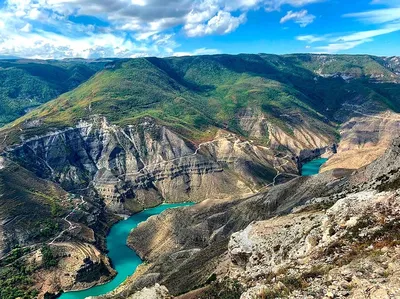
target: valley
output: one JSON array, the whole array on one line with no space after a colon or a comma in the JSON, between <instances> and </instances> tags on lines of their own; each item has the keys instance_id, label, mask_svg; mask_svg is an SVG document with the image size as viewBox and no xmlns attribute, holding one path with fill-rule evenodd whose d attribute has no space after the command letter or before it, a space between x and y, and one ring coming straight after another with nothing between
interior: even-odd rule
<instances>
[{"instance_id":1,"label":"valley","mask_svg":"<svg viewBox=\"0 0 400 299\"><path fill-rule=\"evenodd\" d=\"M142 222L146 221L149 217L160 214L162 212L167 209L181 207L191 205L188 203L184 203L182 204L167 204L161 205L155 208L148 209L116 224L111 229L106 241L107 241L108 256L111 260L113 265L118 274L108 283L82 291L76 291L62 294L60 298L63 299L83 299L90 296L96 296L103 295L116 289L120 284L124 282L126 278L133 274L135 270L143 261L130 249L126 245L126 241L130 231Z\"/></svg>"},{"instance_id":2,"label":"valley","mask_svg":"<svg viewBox=\"0 0 400 299\"><path fill-rule=\"evenodd\" d=\"M133 274L137 267L142 264L142 260L134 252L134 251L126 247L126 244L130 231L135 228L141 223L146 221L150 217L159 214L168 209L187 206L191 205L191 203L183 203L181 204L167 204L161 205L155 208L150 208L116 224L112 227L106 241L107 243L108 256L111 260L113 266L117 272L117 276L113 278L111 282L82 291L76 291L63 294L59 299L83 299L90 296L101 296L114 290L130 276ZM314 175L318 174L322 162L314 160L303 165L303 175Z\"/></svg>"},{"instance_id":3,"label":"valley","mask_svg":"<svg viewBox=\"0 0 400 299\"><path fill-rule=\"evenodd\" d=\"M338 268L320 270L316 277L299 278L311 263L301 266L303 259L324 260L312 250L326 250L336 239L344 244L343 253L350 246L342 233L335 239L327 233L323 219L332 214L341 219L365 217L372 206L380 202L397 207L397 132L400 125L399 74L388 63L389 58L364 55L252 55L242 54L163 58L118 59L78 62L91 70L79 83L41 100L43 104L15 119L10 118L0 130L0 239L1 277L5 278L3 298L14 298L12 294L20 294L24 298L49 298L63 292L62 299L99 295L103 298L127 298L141 292L163 294L156 298L184 297L192 292L210 298L209 292L235 292L237 283L244 296L276 287L277 278L284 269L303 286L296 289L279 279L281 291L303 299L313 285L318 294L326 293L325 274ZM338 215L342 202L356 197L352 215ZM382 231L389 257L395 256L397 241ZM387 230L394 231L397 215L381 210L382 217L392 225ZM117 238L124 251L115 253L110 249L110 238ZM301 254L291 251L296 234L305 237L298 249ZM167 210L155 217L147 217L170 207L185 205L186 201L197 204L191 207ZM367 231L369 245L380 241L371 231ZM18 62L25 67L37 67L37 62ZM130 248L124 246L126 238Z\"/></svg>"}]
</instances>

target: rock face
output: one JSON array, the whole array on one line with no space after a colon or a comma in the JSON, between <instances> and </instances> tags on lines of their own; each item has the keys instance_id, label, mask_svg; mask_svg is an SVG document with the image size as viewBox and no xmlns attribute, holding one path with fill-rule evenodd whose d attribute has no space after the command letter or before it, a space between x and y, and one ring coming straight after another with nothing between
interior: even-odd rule
<instances>
[{"instance_id":1,"label":"rock face","mask_svg":"<svg viewBox=\"0 0 400 299\"><path fill-rule=\"evenodd\" d=\"M77 290L89 288L100 283L105 283L117 273L112 268L107 257L94 246L88 243L66 242L60 242L51 246L51 249L58 262L55 267L48 269L39 268L32 277L36 286L40 291L39 298L43 298L45 294L57 294L62 290L68 291L71 290ZM42 257L39 252L34 252L27 257L29 265L40 265Z\"/></svg>"},{"instance_id":2,"label":"rock face","mask_svg":"<svg viewBox=\"0 0 400 299\"><path fill-rule=\"evenodd\" d=\"M275 157L276 152L267 147L257 146L246 141L242 141L235 135L221 131L212 141L197 144L191 143L167 128L157 124L149 118L135 125L122 128L109 124L103 117L95 117L89 122L81 122L77 127L51 133L44 136L26 140L21 145L6 149L7 156L11 159L40 176L58 183L66 190L73 192L94 189L104 201L109 209L115 212L132 212L156 205L166 200L170 202L183 201L199 201L209 198L231 198L253 193L265 184L272 181L277 172L297 174L297 166L292 156Z\"/></svg>"},{"instance_id":3,"label":"rock face","mask_svg":"<svg viewBox=\"0 0 400 299\"><path fill-rule=\"evenodd\" d=\"M168 290L165 286L161 286L157 283L156 285L150 288L145 288L143 289L139 292L129 297L129 299L168 299L172 298L169 294Z\"/></svg>"},{"instance_id":4,"label":"rock face","mask_svg":"<svg viewBox=\"0 0 400 299\"><path fill-rule=\"evenodd\" d=\"M339 168L358 169L369 164L381 156L390 145L396 134L392 134L400 129L400 114L389 112L373 114L361 106L350 106L345 109L352 109L355 116L343 124L340 131L341 137L337 152L322 168L321 171Z\"/></svg>"},{"instance_id":5,"label":"rock face","mask_svg":"<svg viewBox=\"0 0 400 299\"><path fill-rule=\"evenodd\" d=\"M144 288L137 292L136 292L128 297L124 297L122 298L131 299L170 299L174 298L169 294L167 287L156 284L153 286L148 288ZM95 297L88 297L88 299L93 299L97 297Z\"/></svg>"},{"instance_id":6,"label":"rock face","mask_svg":"<svg viewBox=\"0 0 400 299\"><path fill-rule=\"evenodd\" d=\"M129 243L148 263L113 294L101 298L120 298L134 293L144 287L159 283L165 285L173 295L193 290L194 286L200 287L195 296L207 298L210 291L224 292L224 282L235 281L242 287L242 298L339 298L343 297L358 298L400 297L400 281L396 273L399 269L398 259L399 251L400 196L397 191L398 169L400 158L400 139L396 139L382 158L356 172L341 170L329 171L313 177L301 177L250 198L236 201L206 202L182 209L168 211L141 224L130 234Z\"/></svg>"},{"instance_id":7,"label":"rock face","mask_svg":"<svg viewBox=\"0 0 400 299\"><path fill-rule=\"evenodd\" d=\"M393 71L396 75L400 76L400 57L396 56L391 56L393 57L385 57L385 60L387 64L387 68L388 67L393 70Z\"/></svg>"},{"instance_id":8,"label":"rock face","mask_svg":"<svg viewBox=\"0 0 400 299\"><path fill-rule=\"evenodd\" d=\"M230 276L239 280L245 279L243 283L251 287L264 282L265 288L254 287L240 298L250 298L256 292L266 295L275 292L275 296L290 294L290 298L304 298L313 293L313 298L332 297L360 298L364 296L370 298L400 297L400 279L395 274L400 265L395 259L399 256L398 234L400 198L396 192L377 193L376 191L365 191L346 196L326 211L299 211L291 215L254 223L242 231L232 235L228 246L230 258L232 263Z\"/></svg>"},{"instance_id":9,"label":"rock face","mask_svg":"<svg viewBox=\"0 0 400 299\"><path fill-rule=\"evenodd\" d=\"M307 202L315 196L328 198L344 188L346 181L344 175L347 173L332 172L313 177L303 177L295 179L286 184L277 186L268 191L244 200L205 201L195 206L175 210L170 210L150 219L136 228L129 237L128 244L143 258L148 261L148 265L140 271L140 275L130 278L114 296L105 296L104 298L118 298L118 296L128 296L143 287L152 285L157 282L166 286L172 295L178 294L192 290L196 286L200 286L207 282L213 273L225 273L224 264L226 264L227 248L230 235L239 230L243 229L253 221L272 218L278 215L288 213L295 206Z\"/></svg>"},{"instance_id":10,"label":"rock face","mask_svg":"<svg viewBox=\"0 0 400 299\"><path fill-rule=\"evenodd\" d=\"M3 202L6 206L15 208L1 211L0 240L1 255L7 255L15 245L30 248L21 260L28 265L37 263L28 261L39 249L38 242L48 243L57 252L60 268L30 273L35 279L34 288L40 292L40 297L58 292L85 288L110 279L114 273L104 255L105 246L104 241L108 228L115 220L111 213L130 214L163 202L206 201L207 205L213 205L214 201L223 203L211 209L218 212L207 220L211 228L205 229L201 215L195 215L195 222L189 222L191 236L183 236L174 252L171 259L182 260L199 255L200 250L216 241L211 256L218 258L224 251L230 233L249 223L247 218L231 227L222 223L237 216L241 212L225 213L224 209L259 190L291 179L298 174L297 156L301 149L328 145L329 137L320 136L310 140L313 128L302 127L302 132L291 136L268 121L271 139L268 144L256 138L249 140L221 129L209 141L197 142L189 141L175 131L148 117L126 128L111 124L103 117L95 116L72 127L61 130L47 130L48 133L31 138L24 138L24 130L37 130L46 124L42 121L26 121L21 128L21 141L19 145L6 147L4 141L1 145L0 174ZM165 274L152 270L134 288L150 286ZM206 263L207 271L194 273L192 278L183 286L185 290L194 282L207 279L213 264ZM164 243L164 250L172 250L178 241ZM88 247L93 254L82 254L83 247ZM143 244L147 244L147 232L142 233ZM154 258L161 252L151 248ZM205 261L209 257L203 251L200 255ZM172 284L178 278L174 276L167 283ZM251 131L254 125L243 123ZM19 177L14 185L13 176ZM160 226L160 234L166 231ZM253 208L246 206L248 212ZM172 292L177 293L179 286Z\"/></svg>"},{"instance_id":11,"label":"rock face","mask_svg":"<svg viewBox=\"0 0 400 299\"><path fill-rule=\"evenodd\" d=\"M277 150L283 147L285 148L294 155L299 155L302 150L312 150L325 148L332 144L335 141L327 134L323 134L321 128L317 128L315 124L311 124L307 116L299 113L294 116L288 115L280 115L282 121L284 121L291 133L286 132L279 126L273 123L273 119L266 117L262 111L252 108L247 108L239 111L237 118L240 126L243 131L247 133L250 138L261 140L266 139L270 148ZM324 125L321 121L320 126Z\"/></svg>"}]
</instances>

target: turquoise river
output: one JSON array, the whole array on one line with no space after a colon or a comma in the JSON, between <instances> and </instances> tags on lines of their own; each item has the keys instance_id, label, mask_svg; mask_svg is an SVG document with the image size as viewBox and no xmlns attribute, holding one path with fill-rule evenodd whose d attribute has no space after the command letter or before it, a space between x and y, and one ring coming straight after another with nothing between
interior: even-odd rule
<instances>
[{"instance_id":1,"label":"turquoise river","mask_svg":"<svg viewBox=\"0 0 400 299\"><path fill-rule=\"evenodd\" d=\"M60 299L83 299L90 296L97 296L105 294L117 288L126 278L134 273L136 269L142 262L138 255L131 249L127 245L127 239L130 231L140 223L147 220L151 216L159 214L167 209L193 205L193 203L180 203L178 204L165 204L149 209L143 211L113 225L107 238L107 243L108 255L112 262L114 268L117 272L117 275L109 282L103 285L96 286L86 290L80 291L63 293L60 297Z\"/></svg>"},{"instance_id":2,"label":"turquoise river","mask_svg":"<svg viewBox=\"0 0 400 299\"><path fill-rule=\"evenodd\" d=\"M320 158L311 161L303 165L301 172L301 175L304 176L309 176L318 174L321 167L328 159L324 158Z\"/></svg>"},{"instance_id":3,"label":"turquoise river","mask_svg":"<svg viewBox=\"0 0 400 299\"><path fill-rule=\"evenodd\" d=\"M192 205L192 203L181 203L179 204L165 204L149 209L143 211L113 225L107 238L107 248L109 252L108 255L111 260L113 265L117 272L117 276L109 282L103 285L96 286L87 290L72 292L68 292L61 295L60 299L83 299L90 296L97 296L105 294L117 288L129 276L133 274L142 261L136 253L126 245L127 239L130 232L133 229L140 223L147 220L151 216L159 214L167 209ZM317 159L303 165L301 172L303 176L308 176L318 174L320 168L328 159Z\"/></svg>"}]
</instances>

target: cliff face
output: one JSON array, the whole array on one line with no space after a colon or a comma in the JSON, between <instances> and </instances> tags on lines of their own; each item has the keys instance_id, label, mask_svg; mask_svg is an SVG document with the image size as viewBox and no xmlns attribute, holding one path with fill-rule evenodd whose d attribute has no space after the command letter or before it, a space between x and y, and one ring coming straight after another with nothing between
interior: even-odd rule
<instances>
[{"instance_id":1,"label":"cliff face","mask_svg":"<svg viewBox=\"0 0 400 299\"><path fill-rule=\"evenodd\" d=\"M324 148L333 144L336 140L327 132L322 131L326 125L321 121L312 120L301 112L282 114L278 117L285 125L278 125L274 119L268 116L259 109L251 108L240 109L236 116L240 127L250 138L258 140L268 140L267 143L272 149L277 150L284 148L294 155L299 155L302 150L311 150Z\"/></svg>"},{"instance_id":2,"label":"cliff face","mask_svg":"<svg viewBox=\"0 0 400 299\"><path fill-rule=\"evenodd\" d=\"M338 168L358 169L369 164L384 154L385 150L390 146L400 126L400 117L398 113L389 112L373 114L361 106L350 106L345 109L353 109L353 117L343 124L340 129L341 139L338 148L337 155L333 156L322 168L322 171Z\"/></svg>"},{"instance_id":3,"label":"cliff face","mask_svg":"<svg viewBox=\"0 0 400 299\"><path fill-rule=\"evenodd\" d=\"M253 221L272 218L278 215L288 213L293 207L309 201L315 196L319 197L334 198L339 191L343 189L346 184L345 173L336 172L314 177L303 177L295 179L285 184L277 186L268 191L243 200L225 201L206 201L194 206L176 210L167 211L156 217L152 217L146 222L138 226L130 235L128 243L143 258L149 262L130 279L114 294L103 298L125 298L141 288L152 285L156 282L166 286L173 295L189 291L206 283L213 274L226 274L226 260L228 244L231 234L245 228ZM180 229L185 226L185 230Z\"/></svg>"},{"instance_id":4,"label":"cliff face","mask_svg":"<svg viewBox=\"0 0 400 299\"><path fill-rule=\"evenodd\" d=\"M253 193L259 188L272 181L277 173L297 174L297 166L292 155L275 156L277 152L268 147L258 146L248 141L244 141L232 133L221 131L210 141L197 144L192 143L165 127L148 118L137 124L123 128L109 124L103 117L94 117L88 122L81 122L74 128L54 132L40 137L24 140L21 145L6 149L6 156L43 178L59 183L66 190L72 192L95 190L104 200L108 208L115 212L132 212L167 201L171 202L182 201L199 201L209 198L231 198Z\"/></svg>"},{"instance_id":5,"label":"cliff face","mask_svg":"<svg viewBox=\"0 0 400 299\"><path fill-rule=\"evenodd\" d=\"M163 202L206 201L211 205L220 201L237 203L241 199L273 185L293 179L298 173L297 155L304 148L311 149L315 146L326 146L331 137L310 142L313 128L305 126L302 134L290 135L268 120L270 141L260 140L260 136L248 139L220 128L212 137L202 142L190 141L172 129L150 118L144 118L134 124L122 127L110 124L104 117L95 116L80 122L74 127L58 130L46 129L47 133L31 138L25 137L27 131L39 131L45 124L41 121L26 121L20 128L20 144L6 147L10 136L6 134L1 145L0 175L5 184L3 189L19 194L20 202L14 200L13 194L4 193L4 203L8 208L15 204L17 208L10 213L2 212L0 231L2 238L0 244L3 255L7 254L16 245L29 248L20 259L25 265L37 267L38 271L31 272L34 282L29 288L39 290L41 299L46 293L54 294L61 290L86 288L105 281L114 274L104 253L105 247L104 240L108 227L115 219L107 212L129 214ZM227 242L227 236L234 228L218 226L226 216L221 209L221 213L210 220L210 226L216 229L203 235L203 224L194 230L186 243L196 242L203 247L207 239ZM48 243L58 264L50 269L44 269L40 259L37 255L40 250L39 242ZM177 259L192 255L198 248L177 254ZM243 127L252 131L255 126L243 123ZM37 237L37 227L45 232L43 236ZM18 177L17 184L11 184L14 175ZM238 212L228 217L237 217ZM236 231L242 224L234 226ZM203 220L194 215L198 222ZM218 209L225 207L218 204ZM6 264L13 269L12 264Z\"/></svg>"},{"instance_id":6,"label":"cliff face","mask_svg":"<svg viewBox=\"0 0 400 299\"><path fill-rule=\"evenodd\" d=\"M148 263L115 292L101 298L125 298L144 287L159 283L166 286L172 295L197 289L195 298L209 298L209 294L238 293L244 298L272 298L284 296L295 298L349 297L354 298L386 298L399 296L400 282L396 274L400 266L397 261L399 253L398 233L399 217L398 173L400 140L396 139L382 157L370 165L355 172L343 170L328 171L317 176L297 178L285 184L277 186L267 192L242 200L213 203L206 202L185 209L168 211L143 223L130 234L129 243ZM240 288L232 288L232 280L236 286Z\"/></svg>"},{"instance_id":7,"label":"cliff face","mask_svg":"<svg viewBox=\"0 0 400 299\"><path fill-rule=\"evenodd\" d=\"M8 298L19 291L28 294L37 292L42 299L45 293L57 294L62 288L66 290L92 286L107 280L115 273L104 253L105 249L105 236L110 224L115 221L112 216L107 214L104 208L104 204L93 193L82 196L75 195L67 192L58 185L47 180L41 179L31 172L7 158L1 157L0 162L0 266L3 271L0 274L0 283L3 290L1 296ZM43 259L43 247L47 246L47 257Z\"/></svg>"},{"instance_id":8,"label":"cliff face","mask_svg":"<svg viewBox=\"0 0 400 299\"><path fill-rule=\"evenodd\" d=\"M387 298L400 296L400 281L396 272L400 269L398 240L399 212L399 194L391 192L381 193L369 191L350 194L325 211L299 211L290 215L251 224L244 230L232 235L228 248L230 260L230 277L242 281L249 289L241 295L242 299L266 296L290 296L290 298L304 298L310 296L314 298Z\"/></svg>"},{"instance_id":9,"label":"cliff face","mask_svg":"<svg viewBox=\"0 0 400 299\"><path fill-rule=\"evenodd\" d=\"M116 273L112 267L107 257L92 244L90 244L86 239L86 243L82 242L58 242L51 246L51 250L55 259L57 260L57 264L53 267L49 268L44 268L41 266L43 258L42 251L33 252L28 255L26 263L31 267L35 267L39 269L31 274L32 280L31 286L40 291L38 298L46 298L45 293L49 296L57 294L62 290L77 290L89 288L99 284L104 283L113 277Z\"/></svg>"}]
</instances>

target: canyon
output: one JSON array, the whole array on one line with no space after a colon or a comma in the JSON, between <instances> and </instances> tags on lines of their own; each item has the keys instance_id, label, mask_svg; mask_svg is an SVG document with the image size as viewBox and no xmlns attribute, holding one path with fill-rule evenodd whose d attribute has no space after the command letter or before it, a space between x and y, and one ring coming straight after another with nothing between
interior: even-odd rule
<instances>
[{"instance_id":1,"label":"canyon","mask_svg":"<svg viewBox=\"0 0 400 299\"><path fill-rule=\"evenodd\" d=\"M129 234L128 245L146 262L114 292L101 298L144 298L150 296L191 298L191 293L200 298L213 298L215 292L236 292L245 299L273 292L294 297L355 294L366 291L355 281L354 292L345 287L340 271L353 271L361 256L358 251L349 257L349 265L342 265L336 260L347 256L347 250L375 246L366 259L374 270L384 262L387 277L369 277L368 282L380 294L396 295L396 233L398 142L396 134L400 119L397 107L398 76L393 59L367 56L293 55L260 55L223 55L161 59L153 58L101 61L104 67L78 87L43 105L0 129L0 258L5 277L21 277L21 283L10 281L13 293L21 292L30 298L47 298L63 291L80 290L107 282L116 274L106 254L106 236L116 222L138 212L167 203L194 202L194 206L165 211L141 224ZM301 166L317 158L329 159L317 176L301 177ZM342 61L356 61L360 72L343 67ZM350 239L349 234L355 234L354 227L365 230L360 238ZM340 284L329 289L332 274ZM321 265L328 261L334 263L328 270ZM375 253L383 260L373 259ZM369 216L374 221L364 223Z\"/></svg>"}]
</instances>

